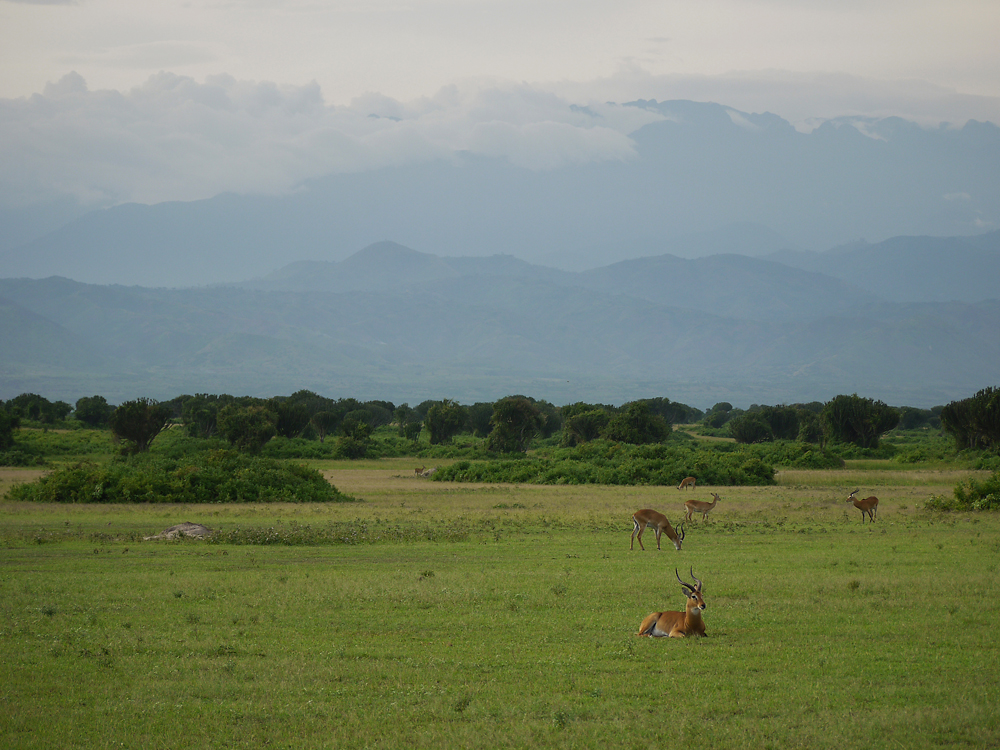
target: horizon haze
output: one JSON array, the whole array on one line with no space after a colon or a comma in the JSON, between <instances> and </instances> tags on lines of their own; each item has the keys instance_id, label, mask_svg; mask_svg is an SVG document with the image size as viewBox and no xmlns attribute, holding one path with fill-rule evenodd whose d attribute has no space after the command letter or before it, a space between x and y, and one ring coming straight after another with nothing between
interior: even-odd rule
<instances>
[{"instance_id":1,"label":"horizon haze","mask_svg":"<svg viewBox=\"0 0 1000 750\"><path fill-rule=\"evenodd\" d=\"M328 365L347 383L442 384L497 399L525 382L566 383L552 352L576 363L593 399L697 393L706 382L747 383L746 398L780 397L783 383L806 397L856 383L882 393L932 400L984 386L1000 370L993 279L1000 207L1000 4L979 0L937 4L738 0L562 3L455 0L318 4L296 0L220 4L107 0L0 0L0 277L4 291L0 388L108 382L142 396L200 373L226 391L224 372L247 386L278 359L271 384L294 382L296 362L319 385ZM421 255L390 254L379 289L312 289L305 307L327 326L299 325L285 303L298 292L274 288L309 267L325 278L353 268L372 246L386 241ZM423 322L439 361L384 328L390 321L420 337L387 292L415 263L429 287L409 286L411 301L438 311ZM565 313L539 302L549 293L578 313L565 351L552 330ZM65 311L102 321L123 337L118 348ZM280 324L247 313L251 294L259 294ZM116 325L132 315L144 319L144 333ZM345 300L365 294L361 319ZM222 316L206 329L188 316ZM212 294L231 301L232 311L216 307ZM470 295L492 300L489 315ZM304 342L325 342L322 357ZM641 394L644 386L677 390Z\"/></svg>"}]
</instances>

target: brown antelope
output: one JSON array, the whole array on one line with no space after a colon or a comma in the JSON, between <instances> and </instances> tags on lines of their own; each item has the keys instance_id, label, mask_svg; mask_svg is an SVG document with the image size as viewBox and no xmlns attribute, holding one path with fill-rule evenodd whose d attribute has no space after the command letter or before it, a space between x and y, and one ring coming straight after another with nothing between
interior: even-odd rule
<instances>
[{"instance_id":1,"label":"brown antelope","mask_svg":"<svg viewBox=\"0 0 1000 750\"><path fill-rule=\"evenodd\" d=\"M859 499L855 496L860 489L855 489L849 496L846 502L853 502L854 506L858 508L862 514L862 521L864 525L866 515L874 523L877 517L877 508L879 500L874 495L864 499Z\"/></svg>"},{"instance_id":2,"label":"brown antelope","mask_svg":"<svg viewBox=\"0 0 1000 750\"><path fill-rule=\"evenodd\" d=\"M655 612L648 615L641 623L637 636L654 637L684 637L691 635L706 636L702 613L706 607L702 594L702 582L694 576L692 567L690 574L696 585L692 586L679 578L679 573L675 567L675 574L682 587L682 591L687 598L685 612L673 611Z\"/></svg>"},{"instance_id":3,"label":"brown antelope","mask_svg":"<svg viewBox=\"0 0 1000 750\"><path fill-rule=\"evenodd\" d=\"M677 487L678 491L679 490L689 487L692 489L695 489L696 481L696 477L685 477Z\"/></svg>"},{"instance_id":4,"label":"brown antelope","mask_svg":"<svg viewBox=\"0 0 1000 750\"><path fill-rule=\"evenodd\" d=\"M719 495L715 493L709 493L715 498L712 502L689 500L684 503L687 510L686 520L692 520L692 514L699 511L702 515L705 521L708 514L716 505L720 499Z\"/></svg>"},{"instance_id":5,"label":"brown antelope","mask_svg":"<svg viewBox=\"0 0 1000 750\"><path fill-rule=\"evenodd\" d=\"M425 466L422 466L422 467L414 469L414 473L417 475L422 475L425 470Z\"/></svg>"},{"instance_id":6,"label":"brown antelope","mask_svg":"<svg viewBox=\"0 0 1000 750\"><path fill-rule=\"evenodd\" d=\"M681 550L681 544L685 535L682 523L679 536L665 516L659 512L649 509L643 509L638 511L632 516L634 525L629 549L634 549L634 543L637 538L643 551L644 547L641 539L643 532L647 526L654 528L658 551L660 548L661 534L665 533L673 543L677 551Z\"/></svg>"}]
</instances>

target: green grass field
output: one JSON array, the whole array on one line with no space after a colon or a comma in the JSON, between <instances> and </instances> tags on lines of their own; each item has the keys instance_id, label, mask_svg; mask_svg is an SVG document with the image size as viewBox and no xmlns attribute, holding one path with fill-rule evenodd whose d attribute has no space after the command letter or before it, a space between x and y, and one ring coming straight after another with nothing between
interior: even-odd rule
<instances>
[{"instance_id":1,"label":"green grass field","mask_svg":"<svg viewBox=\"0 0 1000 750\"><path fill-rule=\"evenodd\" d=\"M829 471L780 473L777 487L703 488L683 493L672 488L456 485L414 478L409 459L325 466L336 488L364 502L332 505L70 506L0 504L0 746L14 748L192 747L439 748L565 747L850 748L992 747L1000 743L1000 518L994 513L928 513L920 506L931 494L947 494L967 470L901 470L888 464ZM391 533L365 544L247 546L141 540L183 520L221 529L361 523L376 528L451 529L450 540L393 542ZM647 639L634 636L646 613L684 606L674 567L703 580L708 639ZM644 536L646 552L628 550L632 511L651 506L679 523L684 498L710 500L709 490L723 497L707 522L689 522L683 550L656 550L652 530ZM865 526L845 495L856 486L881 498L878 523ZM0 493L11 480L32 475L0 471Z\"/></svg>"}]
</instances>

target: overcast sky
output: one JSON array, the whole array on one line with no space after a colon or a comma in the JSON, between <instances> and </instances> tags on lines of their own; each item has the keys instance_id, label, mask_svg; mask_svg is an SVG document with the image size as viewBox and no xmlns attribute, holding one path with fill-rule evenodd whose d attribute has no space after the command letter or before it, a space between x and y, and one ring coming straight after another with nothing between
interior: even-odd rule
<instances>
[{"instance_id":1,"label":"overcast sky","mask_svg":"<svg viewBox=\"0 0 1000 750\"><path fill-rule=\"evenodd\" d=\"M279 191L325 171L371 167L466 148L542 168L593 158L629 158L628 134L642 119L603 104L640 98L713 100L745 111L773 111L806 130L820 118L848 115L900 115L928 125L972 119L1000 121L1000 3L995 0L648 0L230 0L178 2L170 0L0 0L0 206L69 194L97 205L132 200L194 199L223 190ZM604 108L601 124L571 115L570 103Z\"/></svg>"}]
</instances>

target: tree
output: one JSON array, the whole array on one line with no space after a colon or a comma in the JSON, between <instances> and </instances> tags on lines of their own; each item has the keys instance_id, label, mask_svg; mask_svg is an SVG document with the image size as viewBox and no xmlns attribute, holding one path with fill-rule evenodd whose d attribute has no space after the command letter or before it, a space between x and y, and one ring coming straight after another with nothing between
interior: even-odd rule
<instances>
[{"instance_id":1,"label":"tree","mask_svg":"<svg viewBox=\"0 0 1000 750\"><path fill-rule=\"evenodd\" d=\"M759 411L743 413L728 422L728 429L737 443L752 444L773 441L775 436L773 430L764 417Z\"/></svg>"},{"instance_id":2,"label":"tree","mask_svg":"<svg viewBox=\"0 0 1000 750\"><path fill-rule=\"evenodd\" d=\"M9 450L13 445L13 432L18 429L20 424L20 418L15 414L10 413L5 408L0 408L0 453Z\"/></svg>"},{"instance_id":3,"label":"tree","mask_svg":"<svg viewBox=\"0 0 1000 750\"><path fill-rule=\"evenodd\" d=\"M218 429L221 435L227 439L231 445L242 452L258 453L263 447L276 433L276 415L265 405L261 404L246 406L231 404L219 410L217 419Z\"/></svg>"},{"instance_id":4,"label":"tree","mask_svg":"<svg viewBox=\"0 0 1000 750\"><path fill-rule=\"evenodd\" d=\"M311 423L319 436L320 443L323 443L326 435L335 432L339 426L341 421L341 415L333 411L320 411L312 416Z\"/></svg>"},{"instance_id":5,"label":"tree","mask_svg":"<svg viewBox=\"0 0 1000 750\"><path fill-rule=\"evenodd\" d=\"M197 394L193 396L183 397L181 405L181 418L187 432L191 437L212 438L217 432L217 419L219 411L226 406L236 403L242 403L247 404L250 400L245 398L240 399L228 394Z\"/></svg>"},{"instance_id":6,"label":"tree","mask_svg":"<svg viewBox=\"0 0 1000 750\"><path fill-rule=\"evenodd\" d=\"M1000 389L991 387L978 391L973 397L949 403L940 410L940 419L942 428L954 437L958 449L983 447L984 448L1000 449Z\"/></svg>"},{"instance_id":7,"label":"tree","mask_svg":"<svg viewBox=\"0 0 1000 750\"><path fill-rule=\"evenodd\" d=\"M606 439L624 443L637 444L659 443L665 441L671 433L671 426L662 416L652 413L647 403L639 401L626 404L618 411L611 416L603 435Z\"/></svg>"},{"instance_id":8,"label":"tree","mask_svg":"<svg viewBox=\"0 0 1000 750\"><path fill-rule=\"evenodd\" d=\"M671 402L669 398L658 397L640 400L649 405L651 413L661 415L669 424L680 424L696 422L703 417L703 413L697 409L678 402Z\"/></svg>"},{"instance_id":9,"label":"tree","mask_svg":"<svg viewBox=\"0 0 1000 750\"><path fill-rule=\"evenodd\" d=\"M23 419L40 422L44 424L51 424L64 419L74 409L71 405L62 401L51 402L47 399L37 394L29 393L23 393L6 403L7 410Z\"/></svg>"},{"instance_id":10,"label":"tree","mask_svg":"<svg viewBox=\"0 0 1000 750\"><path fill-rule=\"evenodd\" d=\"M406 403L397 407L393 413L393 419L398 427L398 432L399 436L414 441L418 439L423 425L420 417L417 412Z\"/></svg>"},{"instance_id":11,"label":"tree","mask_svg":"<svg viewBox=\"0 0 1000 750\"><path fill-rule=\"evenodd\" d=\"M392 402L376 400L365 402L364 409L369 412L370 416L368 422L375 428L392 424L395 407Z\"/></svg>"},{"instance_id":12,"label":"tree","mask_svg":"<svg viewBox=\"0 0 1000 750\"><path fill-rule=\"evenodd\" d=\"M275 416L275 429L278 436L291 439L299 436L310 422L310 412L305 404L292 402L287 400L272 399L269 404L270 410Z\"/></svg>"},{"instance_id":13,"label":"tree","mask_svg":"<svg viewBox=\"0 0 1000 750\"><path fill-rule=\"evenodd\" d=\"M76 419L94 428L106 426L110 417L114 410L112 406L108 404L106 400L103 396L96 395L92 397L84 397L77 400L75 407L75 415Z\"/></svg>"},{"instance_id":14,"label":"tree","mask_svg":"<svg viewBox=\"0 0 1000 750\"><path fill-rule=\"evenodd\" d=\"M899 423L899 412L881 401L862 398L855 394L849 396L839 395L827 403L821 415L826 431L832 438L841 442L852 443L863 448L873 449L878 447L880 436L887 431L892 429Z\"/></svg>"},{"instance_id":15,"label":"tree","mask_svg":"<svg viewBox=\"0 0 1000 750\"><path fill-rule=\"evenodd\" d=\"M494 411L494 403L486 402L478 402L466 408L468 419L468 424L473 434L477 437L484 438L488 436L493 428L492 423L492 419Z\"/></svg>"},{"instance_id":16,"label":"tree","mask_svg":"<svg viewBox=\"0 0 1000 750\"><path fill-rule=\"evenodd\" d=\"M495 403L490 421L492 428L487 439L487 450L503 453L525 453L531 441L541 428L543 420L540 409L526 397L520 396L503 398Z\"/></svg>"},{"instance_id":17,"label":"tree","mask_svg":"<svg viewBox=\"0 0 1000 750\"><path fill-rule=\"evenodd\" d=\"M435 404L428 409L423 423L429 432L429 440L432 445L447 443L466 426L466 413L464 408L454 400L446 399Z\"/></svg>"},{"instance_id":18,"label":"tree","mask_svg":"<svg viewBox=\"0 0 1000 750\"><path fill-rule=\"evenodd\" d=\"M579 412L563 420L563 433L561 445L570 447L598 439L610 420L611 416L609 412L600 408Z\"/></svg>"},{"instance_id":19,"label":"tree","mask_svg":"<svg viewBox=\"0 0 1000 750\"><path fill-rule=\"evenodd\" d=\"M826 435L823 422L820 415L809 410L803 410L800 414L799 433L796 439L800 442L817 444L824 449L826 442Z\"/></svg>"},{"instance_id":20,"label":"tree","mask_svg":"<svg viewBox=\"0 0 1000 750\"><path fill-rule=\"evenodd\" d=\"M732 404L728 402L719 402L713 406L705 416L702 423L707 427L717 429L722 427L732 418L736 416L740 413L738 410L734 412Z\"/></svg>"},{"instance_id":21,"label":"tree","mask_svg":"<svg viewBox=\"0 0 1000 750\"><path fill-rule=\"evenodd\" d=\"M344 458L355 459L363 458L367 453L373 428L367 420L371 419L371 413L366 410L356 410L345 415L339 427L340 436L337 441L337 453Z\"/></svg>"},{"instance_id":22,"label":"tree","mask_svg":"<svg viewBox=\"0 0 1000 750\"><path fill-rule=\"evenodd\" d=\"M728 422L730 432L739 443L749 443L769 442L776 439L793 440L798 439L800 415L799 409L789 406L768 406L754 406L749 410L739 415L734 415Z\"/></svg>"},{"instance_id":23,"label":"tree","mask_svg":"<svg viewBox=\"0 0 1000 750\"><path fill-rule=\"evenodd\" d=\"M124 402L114 410L107 422L116 440L124 441L123 453L138 453L148 450L151 443L168 425L171 415L170 409L153 399L139 398L133 401Z\"/></svg>"}]
</instances>

